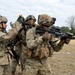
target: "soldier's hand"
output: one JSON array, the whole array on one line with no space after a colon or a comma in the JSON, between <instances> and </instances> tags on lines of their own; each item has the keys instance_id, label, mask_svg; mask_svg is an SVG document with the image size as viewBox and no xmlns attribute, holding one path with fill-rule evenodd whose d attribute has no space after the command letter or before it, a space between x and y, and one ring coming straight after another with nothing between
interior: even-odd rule
<instances>
[{"instance_id":1,"label":"soldier's hand","mask_svg":"<svg viewBox=\"0 0 75 75\"><path fill-rule=\"evenodd\" d=\"M43 39L46 40L51 40L52 36L52 35L47 32L46 31L43 35Z\"/></svg>"},{"instance_id":2,"label":"soldier's hand","mask_svg":"<svg viewBox=\"0 0 75 75\"><path fill-rule=\"evenodd\" d=\"M68 44L69 44L69 43L71 39L70 38L66 38L65 43Z\"/></svg>"},{"instance_id":3,"label":"soldier's hand","mask_svg":"<svg viewBox=\"0 0 75 75\"><path fill-rule=\"evenodd\" d=\"M64 44L69 44L69 43L71 39L69 38L65 38L67 39L62 39L61 42L62 44L66 43Z\"/></svg>"}]
</instances>

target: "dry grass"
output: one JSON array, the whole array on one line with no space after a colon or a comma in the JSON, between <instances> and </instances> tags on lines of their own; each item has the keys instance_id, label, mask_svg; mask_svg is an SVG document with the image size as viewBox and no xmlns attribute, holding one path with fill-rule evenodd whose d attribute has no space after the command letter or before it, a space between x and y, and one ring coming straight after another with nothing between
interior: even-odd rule
<instances>
[{"instance_id":1,"label":"dry grass","mask_svg":"<svg viewBox=\"0 0 75 75\"><path fill-rule=\"evenodd\" d=\"M75 40L72 40L70 43L70 44L64 46L62 50L59 52L55 52L53 56L54 57L49 58L50 66L51 64L52 75L75 75Z\"/></svg>"}]
</instances>

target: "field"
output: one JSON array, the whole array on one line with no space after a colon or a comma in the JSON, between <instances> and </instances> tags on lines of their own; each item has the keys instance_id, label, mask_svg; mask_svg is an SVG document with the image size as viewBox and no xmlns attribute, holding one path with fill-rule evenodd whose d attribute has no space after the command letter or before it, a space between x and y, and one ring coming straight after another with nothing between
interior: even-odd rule
<instances>
[{"instance_id":1,"label":"field","mask_svg":"<svg viewBox=\"0 0 75 75\"><path fill-rule=\"evenodd\" d=\"M52 70L52 75L75 75L75 40L71 40L70 44L67 45L65 44L62 50L58 52L54 52L53 56L49 58L48 59L49 64L50 62L51 72ZM18 72L21 70L17 69L17 74L18 75L19 75ZM18 68L19 68L19 67L18 66Z\"/></svg>"},{"instance_id":2,"label":"field","mask_svg":"<svg viewBox=\"0 0 75 75\"><path fill-rule=\"evenodd\" d=\"M75 75L75 40L72 40L70 43L70 44L64 46L64 48L59 52L55 52L53 56L54 57L49 58L49 60L48 60L50 63L51 68L52 72L52 75Z\"/></svg>"}]
</instances>

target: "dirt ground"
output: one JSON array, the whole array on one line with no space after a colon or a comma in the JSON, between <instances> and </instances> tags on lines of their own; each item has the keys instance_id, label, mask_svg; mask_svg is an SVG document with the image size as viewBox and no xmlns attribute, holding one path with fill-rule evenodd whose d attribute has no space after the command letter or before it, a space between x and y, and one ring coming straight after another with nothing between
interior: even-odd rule
<instances>
[{"instance_id":1,"label":"dirt ground","mask_svg":"<svg viewBox=\"0 0 75 75\"><path fill-rule=\"evenodd\" d=\"M49 64L50 62L51 72L52 70L52 75L75 75L75 40L71 40L70 44L68 45L65 44L65 45L62 50L58 52L54 52L53 56L49 58L48 59ZM17 72L21 71L19 69L19 66L16 73L16 75L21 75Z\"/></svg>"}]
</instances>

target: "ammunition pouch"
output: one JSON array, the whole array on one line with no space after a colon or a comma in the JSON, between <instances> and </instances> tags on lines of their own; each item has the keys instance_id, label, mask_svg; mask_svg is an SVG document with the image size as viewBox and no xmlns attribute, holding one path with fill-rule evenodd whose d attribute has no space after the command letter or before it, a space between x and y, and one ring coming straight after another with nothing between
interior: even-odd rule
<instances>
[{"instance_id":1,"label":"ammunition pouch","mask_svg":"<svg viewBox=\"0 0 75 75\"><path fill-rule=\"evenodd\" d=\"M24 46L23 48L23 52L26 57L29 58L42 59L50 57L52 54L51 47L46 47L48 46L45 47L41 47L41 46L37 48L36 48L33 50L31 50Z\"/></svg>"},{"instance_id":2,"label":"ammunition pouch","mask_svg":"<svg viewBox=\"0 0 75 75\"><path fill-rule=\"evenodd\" d=\"M29 59L30 57L31 59L32 51L28 49L28 50L25 51L25 57L26 55Z\"/></svg>"},{"instance_id":3,"label":"ammunition pouch","mask_svg":"<svg viewBox=\"0 0 75 75\"><path fill-rule=\"evenodd\" d=\"M32 52L32 51L25 46L23 46L23 50L22 50L24 55L28 58L31 58Z\"/></svg>"},{"instance_id":4,"label":"ammunition pouch","mask_svg":"<svg viewBox=\"0 0 75 75\"><path fill-rule=\"evenodd\" d=\"M41 48L40 48L38 56L40 59L49 57L49 49L47 47L43 48L45 47Z\"/></svg>"},{"instance_id":5,"label":"ammunition pouch","mask_svg":"<svg viewBox=\"0 0 75 75\"><path fill-rule=\"evenodd\" d=\"M38 57L39 59L48 58L49 56L49 49L46 47L40 47L42 48L38 49L34 52L34 57Z\"/></svg>"}]
</instances>

